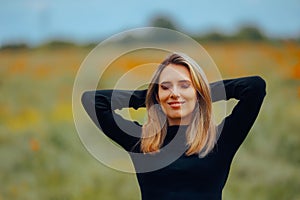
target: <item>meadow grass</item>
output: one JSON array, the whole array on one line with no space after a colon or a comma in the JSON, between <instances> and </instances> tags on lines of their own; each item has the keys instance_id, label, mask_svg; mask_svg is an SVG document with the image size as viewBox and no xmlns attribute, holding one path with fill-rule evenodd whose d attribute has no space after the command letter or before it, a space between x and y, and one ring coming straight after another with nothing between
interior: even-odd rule
<instances>
[{"instance_id":1,"label":"meadow grass","mask_svg":"<svg viewBox=\"0 0 300 200\"><path fill-rule=\"evenodd\" d=\"M135 175L114 170L104 165L91 156L81 142L77 134L72 115L72 89L74 80L81 63L89 51L87 48L68 48L51 50L43 49L11 51L13 50L0 51L0 91L1 95L0 112L0 200L24 200L81 199L130 200L141 199ZM267 82L267 94L259 115L245 142L238 151L234 159L227 184L224 189L223 199L267 199L292 200L300 199L300 134L299 112L300 108L300 47L299 43L288 42L276 43L232 43L210 43L203 45L218 66L223 78L232 78L241 76L258 75L262 76ZM133 57L126 61L126 70L140 63L145 62ZM227 103L230 109L235 105L235 101ZM107 77L115 75L108 73ZM122 66L122 61L117 64Z\"/></svg>"}]
</instances>

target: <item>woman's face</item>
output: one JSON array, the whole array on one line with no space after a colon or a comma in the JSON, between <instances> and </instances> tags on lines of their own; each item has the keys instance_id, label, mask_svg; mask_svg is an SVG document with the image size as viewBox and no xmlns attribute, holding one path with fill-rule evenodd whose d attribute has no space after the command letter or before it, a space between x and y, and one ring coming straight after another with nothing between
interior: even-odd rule
<instances>
[{"instance_id":1,"label":"woman's face","mask_svg":"<svg viewBox=\"0 0 300 200\"><path fill-rule=\"evenodd\" d=\"M158 100L161 106L163 111L166 115L169 123L169 125L188 125L193 117L192 113L195 107L197 100L196 90L192 84L191 76L188 70L185 66L181 65L170 64L164 68L160 75L159 79Z\"/></svg>"}]
</instances>

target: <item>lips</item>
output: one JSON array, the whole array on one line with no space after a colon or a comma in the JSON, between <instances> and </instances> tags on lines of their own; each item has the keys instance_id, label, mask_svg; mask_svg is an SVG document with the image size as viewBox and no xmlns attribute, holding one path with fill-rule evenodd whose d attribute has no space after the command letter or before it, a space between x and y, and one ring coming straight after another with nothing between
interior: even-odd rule
<instances>
[{"instance_id":1,"label":"lips","mask_svg":"<svg viewBox=\"0 0 300 200\"><path fill-rule=\"evenodd\" d=\"M174 101L172 102L168 102L168 106L169 105L173 108L178 108L182 106L182 104L186 103L183 101Z\"/></svg>"}]
</instances>

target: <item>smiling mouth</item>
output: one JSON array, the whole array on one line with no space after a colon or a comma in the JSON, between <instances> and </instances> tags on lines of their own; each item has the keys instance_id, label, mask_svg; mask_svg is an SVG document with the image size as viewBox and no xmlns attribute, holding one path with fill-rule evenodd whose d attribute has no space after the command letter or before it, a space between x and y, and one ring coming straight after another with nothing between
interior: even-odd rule
<instances>
[{"instance_id":1,"label":"smiling mouth","mask_svg":"<svg viewBox=\"0 0 300 200\"><path fill-rule=\"evenodd\" d=\"M177 101L179 102L175 101L177 102L171 102L167 103L172 107L176 107L174 108L179 107L186 102L182 101Z\"/></svg>"}]
</instances>

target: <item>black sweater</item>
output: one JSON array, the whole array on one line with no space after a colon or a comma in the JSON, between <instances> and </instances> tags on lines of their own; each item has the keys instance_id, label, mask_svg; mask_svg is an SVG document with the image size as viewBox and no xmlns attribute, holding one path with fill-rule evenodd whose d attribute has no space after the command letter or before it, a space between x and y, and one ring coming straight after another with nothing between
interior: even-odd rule
<instances>
[{"instance_id":1,"label":"black sweater","mask_svg":"<svg viewBox=\"0 0 300 200\"><path fill-rule=\"evenodd\" d=\"M146 156L144 161L131 156L133 163L136 169L150 165L150 168L162 162L168 162L171 163L160 169L143 173L136 173L143 200L191 200L202 199L207 200L214 199L218 200L222 199L222 190L226 182L229 172L232 160L239 147L245 139L255 120L258 114L265 95L265 81L261 78L257 76L252 76L215 82L210 84L213 102L221 100L227 100L233 98L239 100L237 104L230 115L225 118L218 126L218 139L214 148L208 155L203 158L199 158L198 155L186 156L182 150L182 146L174 149L182 152L178 159L174 160L168 160L169 157L160 156L163 152L151 157L148 163L145 161L150 158ZM127 120L114 112L114 110L129 107L136 109L141 107L145 107L145 102L146 90L129 91L127 90L98 90L85 92L82 97L82 102L85 109L91 118L98 127L102 129L105 134L128 151L135 152L140 152L139 141L139 136L141 133L141 127L138 123ZM182 136L188 126L170 126L163 146L167 145L177 134L184 145L185 137ZM226 96L222 95L223 87L223 83L225 88ZM158 159L151 160L153 157Z\"/></svg>"}]
</instances>

